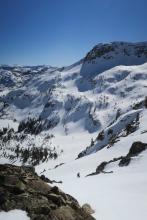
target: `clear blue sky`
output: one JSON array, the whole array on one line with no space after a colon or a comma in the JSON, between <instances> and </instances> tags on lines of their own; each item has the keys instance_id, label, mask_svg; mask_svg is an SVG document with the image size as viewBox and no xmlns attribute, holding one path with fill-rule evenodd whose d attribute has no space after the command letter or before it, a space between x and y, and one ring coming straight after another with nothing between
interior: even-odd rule
<instances>
[{"instance_id":1,"label":"clear blue sky","mask_svg":"<svg viewBox=\"0 0 147 220\"><path fill-rule=\"evenodd\" d=\"M26 64L30 65L45 64L49 64L55 66L59 66L71 64L81 58L96 44L100 42L119 41L147 41L147 0L0 0L0 64Z\"/></svg>"}]
</instances>

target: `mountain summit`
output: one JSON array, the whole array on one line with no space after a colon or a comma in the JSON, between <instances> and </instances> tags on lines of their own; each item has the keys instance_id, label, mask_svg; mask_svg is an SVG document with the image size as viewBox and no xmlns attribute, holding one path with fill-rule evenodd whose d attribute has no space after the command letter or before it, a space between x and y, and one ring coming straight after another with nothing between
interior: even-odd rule
<instances>
[{"instance_id":1,"label":"mountain summit","mask_svg":"<svg viewBox=\"0 0 147 220\"><path fill-rule=\"evenodd\" d=\"M134 43L122 42L111 42L113 43L109 43L103 44L101 43L97 45L85 56L83 65L81 69L81 74L84 76L94 76L104 71L116 66L120 65L124 65L128 66L133 65L139 65L145 63L147 59L147 42Z\"/></svg>"}]
</instances>

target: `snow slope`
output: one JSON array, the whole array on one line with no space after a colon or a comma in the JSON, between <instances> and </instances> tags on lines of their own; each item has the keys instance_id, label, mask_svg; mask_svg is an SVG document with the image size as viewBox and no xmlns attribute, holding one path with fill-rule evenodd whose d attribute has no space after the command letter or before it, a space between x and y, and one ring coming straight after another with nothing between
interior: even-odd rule
<instances>
[{"instance_id":1,"label":"snow slope","mask_svg":"<svg viewBox=\"0 0 147 220\"><path fill-rule=\"evenodd\" d=\"M23 160L17 155L18 151L18 145L23 152L36 148L41 149L47 149L52 153L56 152L59 157L40 160L36 167L37 172L57 181L62 180L64 184L59 184L59 187L79 200L81 204L89 202L96 211L94 215L96 219L111 220L131 220L146 220L147 216L147 206L145 201L147 200L147 192L146 188L147 180L146 164L147 158L147 151L142 152L139 156L133 158L129 166L123 167L118 167L118 161L110 164L106 167L105 171L113 171L113 173L85 177L86 175L95 171L97 166L102 162L112 160L113 158L123 156L127 154L133 142L138 141L146 142L147 132L147 111L145 107L145 99L147 95L147 43L134 43L114 42L109 44L99 44L86 55L85 58L70 66L61 68L57 68L49 66L39 66L35 67L23 66L0 66L0 131L0 163L9 163L22 164ZM25 123L35 118L33 128L39 128L39 132L35 133L24 130L17 132L20 122L25 121ZM131 124L134 128L133 132L127 132L127 128ZM3 127L9 127L6 132L1 131ZM31 157L25 162L31 164L32 158ZM104 139L98 138L100 133L104 135ZM76 159L81 152L82 155L81 159ZM80 172L81 178L77 178L77 172ZM12 126L15 131L9 131Z\"/></svg>"},{"instance_id":2,"label":"snow slope","mask_svg":"<svg viewBox=\"0 0 147 220\"><path fill-rule=\"evenodd\" d=\"M140 125L138 130L130 135L125 137L121 137L119 142L115 143L112 147L103 149L95 153L77 160L73 160L72 154L73 152L73 147L68 157L72 159L65 164L55 169L48 169L49 165L42 164L36 168L37 172L39 173L46 169L46 170L43 174L51 179L62 180L64 184L59 184L59 187L77 198L82 205L86 202L92 205L96 212L94 215L96 219L111 220L124 219L131 220L129 219L138 220L138 219L145 220L147 217L147 203L146 205L147 197L147 190L146 186L147 182L147 172L146 168L147 154L147 150L142 153L137 157L134 157L129 166L125 167L119 167L117 162L111 164L106 167L106 171L113 171L113 173L107 174L101 174L89 177L84 177L88 174L94 171L101 162L110 160L116 157L123 156L127 154L131 146L134 141L139 141L146 142L147 133L142 133L143 131L147 131L147 110L145 110L141 113L140 120ZM81 178L77 178L77 173L80 172ZM62 162L66 162L63 159ZM52 163L52 168L54 166ZM82 142L82 136L81 139Z\"/></svg>"},{"instance_id":3,"label":"snow slope","mask_svg":"<svg viewBox=\"0 0 147 220\"><path fill-rule=\"evenodd\" d=\"M30 219L24 211L20 210L11 210L13 211L5 212L0 212L0 220L5 220L3 219L12 220L17 220L15 219L20 220L29 220Z\"/></svg>"}]
</instances>

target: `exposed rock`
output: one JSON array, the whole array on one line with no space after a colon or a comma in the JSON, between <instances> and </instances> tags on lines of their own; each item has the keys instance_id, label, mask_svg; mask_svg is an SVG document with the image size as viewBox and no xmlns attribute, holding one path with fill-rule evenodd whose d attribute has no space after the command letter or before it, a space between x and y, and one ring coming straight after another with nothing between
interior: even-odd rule
<instances>
[{"instance_id":1,"label":"exposed rock","mask_svg":"<svg viewBox=\"0 0 147 220\"><path fill-rule=\"evenodd\" d=\"M147 149L147 144L146 143L138 142L134 142L131 147L128 154L130 156L136 156L146 149Z\"/></svg>"},{"instance_id":2,"label":"exposed rock","mask_svg":"<svg viewBox=\"0 0 147 220\"><path fill-rule=\"evenodd\" d=\"M55 169L65 164L66 163L61 163L57 165L53 168Z\"/></svg>"},{"instance_id":3,"label":"exposed rock","mask_svg":"<svg viewBox=\"0 0 147 220\"><path fill-rule=\"evenodd\" d=\"M31 220L95 220L90 214L92 213L90 208L85 209L80 207L76 199L69 195L64 193L56 186L52 187L45 182L36 174L32 170L25 167L20 167L6 164L8 165L0 165L0 211L9 211L15 209L21 209L27 212Z\"/></svg>"},{"instance_id":4,"label":"exposed rock","mask_svg":"<svg viewBox=\"0 0 147 220\"><path fill-rule=\"evenodd\" d=\"M103 171L108 162L104 162L106 161L102 162L96 169L96 172L97 174Z\"/></svg>"},{"instance_id":5,"label":"exposed rock","mask_svg":"<svg viewBox=\"0 0 147 220\"><path fill-rule=\"evenodd\" d=\"M53 184L52 183L52 181L48 178L44 176L46 175L41 175L40 178L42 180L45 182Z\"/></svg>"},{"instance_id":6,"label":"exposed rock","mask_svg":"<svg viewBox=\"0 0 147 220\"><path fill-rule=\"evenodd\" d=\"M89 204L85 203L82 207L82 208L86 213L91 214L95 213L95 212L91 207Z\"/></svg>"},{"instance_id":7,"label":"exposed rock","mask_svg":"<svg viewBox=\"0 0 147 220\"><path fill-rule=\"evenodd\" d=\"M23 169L27 170L33 173L35 173L35 167L30 165L26 166L23 166Z\"/></svg>"},{"instance_id":8,"label":"exposed rock","mask_svg":"<svg viewBox=\"0 0 147 220\"><path fill-rule=\"evenodd\" d=\"M122 156L115 158L114 158L111 160L102 162L101 164L97 166L96 171L87 175L87 176L91 176L96 175L102 173L113 173L113 171L106 172L104 169L105 169L107 165L114 162L119 161L119 164L118 164L120 167L127 166L130 164L132 157L137 156L143 151L147 149L147 144L145 143L140 142L138 141L139 142L134 142L131 147L127 155L126 156Z\"/></svg>"},{"instance_id":9,"label":"exposed rock","mask_svg":"<svg viewBox=\"0 0 147 220\"><path fill-rule=\"evenodd\" d=\"M124 166L128 166L130 164L131 160L131 158L129 157L124 157L120 160L119 165L120 167Z\"/></svg>"},{"instance_id":10,"label":"exposed rock","mask_svg":"<svg viewBox=\"0 0 147 220\"><path fill-rule=\"evenodd\" d=\"M98 134L97 139L98 140L102 141L104 139L105 135L104 130L103 130Z\"/></svg>"},{"instance_id":11,"label":"exposed rock","mask_svg":"<svg viewBox=\"0 0 147 220\"><path fill-rule=\"evenodd\" d=\"M131 160L132 157L137 156L143 151L147 149L147 145L146 143L138 142L134 142L131 147L128 154L126 156L122 157L122 158L119 163L119 166L128 166L130 164Z\"/></svg>"},{"instance_id":12,"label":"exposed rock","mask_svg":"<svg viewBox=\"0 0 147 220\"><path fill-rule=\"evenodd\" d=\"M56 183L61 183L62 185L62 181L51 180L48 178L44 176L46 175L41 175L40 178L44 181L51 184Z\"/></svg>"}]
</instances>

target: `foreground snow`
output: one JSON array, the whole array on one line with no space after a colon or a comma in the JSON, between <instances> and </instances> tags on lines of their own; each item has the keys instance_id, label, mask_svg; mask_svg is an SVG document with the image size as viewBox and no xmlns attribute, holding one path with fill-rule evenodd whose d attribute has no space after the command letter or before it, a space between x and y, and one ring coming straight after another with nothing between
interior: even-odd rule
<instances>
[{"instance_id":1,"label":"foreground snow","mask_svg":"<svg viewBox=\"0 0 147 220\"><path fill-rule=\"evenodd\" d=\"M20 220L30 220L30 218L28 217L26 212L21 210L14 210L7 212L2 212L4 211L0 212L0 220L17 220L15 219Z\"/></svg>"},{"instance_id":2,"label":"foreground snow","mask_svg":"<svg viewBox=\"0 0 147 220\"><path fill-rule=\"evenodd\" d=\"M43 174L49 178L57 180L62 180L64 184L57 184L61 189L77 198L81 205L88 202L95 210L95 215L96 219L108 220L125 220L123 219L130 220L133 216L133 220L139 220L137 219L146 220L147 218L147 202L147 187L146 189L147 181L147 172L146 168L147 162L147 151L142 152L138 157L134 157L128 167L119 167L117 162L111 164L106 167L106 171L114 171L110 174L101 174L94 176L88 177L84 177L88 174L94 171L101 162L110 160L116 157L123 156L127 154L133 142L138 141L146 142L147 133L143 132L147 130L147 110L144 110L141 114L140 121L140 125L138 130L127 137L123 137L109 149L106 147L96 153L77 160L73 160L74 148L68 152L68 161L66 161L66 150L62 161L59 158L55 161L40 165L41 166L36 167L36 171L40 174L45 168L47 170ZM59 164L61 162L66 162L65 164L55 169L53 169L55 165ZM81 178L77 178L77 174L79 171L81 175ZM64 145L67 145L66 140ZM81 135L81 137L81 142L83 139ZM80 133L79 136L80 139Z\"/></svg>"},{"instance_id":3,"label":"foreground snow","mask_svg":"<svg viewBox=\"0 0 147 220\"><path fill-rule=\"evenodd\" d=\"M87 201L94 208L96 213L94 215L97 220L101 219L104 220L118 220L116 219L122 220L124 219L129 220L131 219L136 220L140 219L142 220L146 220L147 216L146 212L147 208L146 202L147 200L147 191L146 187L147 181L147 175L145 171L140 170L136 170L137 166L134 166L129 169L127 169L120 171L115 171L115 174L109 175L105 174L100 174L99 176L95 176L88 178L75 179L70 177L64 180L63 186L59 186L68 193L70 193L77 198L80 203L83 204ZM146 156L142 165L146 164L147 156ZM76 176L76 172L72 174ZM131 170L134 169L134 172Z\"/></svg>"}]
</instances>

